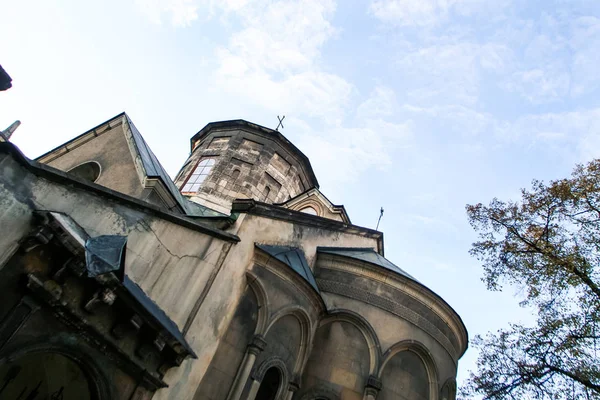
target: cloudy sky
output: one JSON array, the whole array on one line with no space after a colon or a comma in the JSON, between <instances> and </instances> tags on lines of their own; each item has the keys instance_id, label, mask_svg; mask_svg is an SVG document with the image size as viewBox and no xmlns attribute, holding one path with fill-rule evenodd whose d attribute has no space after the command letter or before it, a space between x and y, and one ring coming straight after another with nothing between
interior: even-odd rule
<instances>
[{"instance_id":1,"label":"cloudy sky","mask_svg":"<svg viewBox=\"0 0 600 400\"><path fill-rule=\"evenodd\" d=\"M243 118L275 129L278 115L286 115L283 133L310 157L324 193L334 202L346 205L354 224L375 228L380 206L386 210L380 227L386 234L386 256L445 298L460 313L472 336L505 326L510 321L528 321L528 311L517 308L514 289L489 294L482 285L480 265L467 254L475 235L467 223L464 204L514 198L533 178L552 179L567 176L574 165L600 155L600 5L597 0L301 0L279 1L229 0L4 1L0 29L0 62L12 77L14 88L0 94L0 129L19 118L23 123L12 140L31 158L126 110L172 176L188 155L189 138L209 121ZM460 362L459 383L475 365L476 352L470 350Z\"/></svg>"}]
</instances>

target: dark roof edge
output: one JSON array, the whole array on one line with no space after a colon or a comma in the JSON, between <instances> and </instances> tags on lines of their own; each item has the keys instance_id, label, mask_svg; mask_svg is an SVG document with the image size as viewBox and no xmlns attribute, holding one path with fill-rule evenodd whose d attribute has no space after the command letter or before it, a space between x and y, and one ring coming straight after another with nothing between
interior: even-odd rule
<instances>
[{"instance_id":1,"label":"dark roof edge","mask_svg":"<svg viewBox=\"0 0 600 400\"><path fill-rule=\"evenodd\" d=\"M212 122L207 124L190 139L190 148L193 149L193 143L214 129L221 129L226 128L230 129L235 128L243 128L261 131L268 134L275 135L303 160L308 169L308 174L312 182L313 187L319 188L319 184L308 157L300 150L280 132L242 119L235 120L229 120Z\"/></svg>"},{"instance_id":2,"label":"dark roof edge","mask_svg":"<svg viewBox=\"0 0 600 400\"><path fill-rule=\"evenodd\" d=\"M288 266L295 276L308 288L319 301L319 302L323 308L323 310L327 310L327 307L323 298L318 289L318 285L315 287L300 274L291 267ZM266 250L262 248L262 244L255 242L255 249L258 249L269 257L269 259L275 260L278 264L279 263L286 265L287 264L278 259ZM313 275L313 279L316 279L314 275L310 269L310 267L306 266L308 269L310 274Z\"/></svg>"},{"instance_id":3,"label":"dark roof edge","mask_svg":"<svg viewBox=\"0 0 600 400\"><path fill-rule=\"evenodd\" d=\"M329 247L317 246L317 253L319 253L319 249L323 250L322 253L332 257L337 257L355 260L357 262L363 262L387 273L390 273L407 280L427 290L428 293L432 295L442 304L449 309L456 318L465 334L465 347L460 354L459 359L463 356L468 348L469 344L469 336L468 331L464 322L457 311L438 294L427 286L411 277L398 273L390 269L386 269L378 265L368 261L354 258L349 256L326 252L326 250L334 250L334 249L346 251L359 250L359 249L364 250L364 249L373 250L372 248L355 248L333 247Z\"/></svg>"},{"instance_id":4,"label":"dark roof edge","mask_svg":"<svg viewBox=\"0 0 600 400\"><path fill-rule=\"evenodd\" d=\"M94 131L104 125L124 116L126 116L126 112L124 111L111 118L110 118L103 122L90 129L62 144L33 159L35 161L45 157L58 150L79 139Z\"/></svg>"},{"instance_id":5,"label":"dark roof edge","mask_svg":"<svg viewBox=\"0 0 600 400\"><path fill-rule=\"evenodd\" d=\"M163 210L158 207L127 195L115 191L91 182L87 182L54 168L27 158L20 150L17 146L9 142L4 142L0 144L0 153L11 155L16 161L35 174L49 180L59 183L66 183L94 193L104 197L124 203L134 208L149 212L163 219L196 231L208 234L214 237L230 242L239 242L240 238L233 234L216 229L182 217L178 215Z\"/></svg>"},{"instance_id":6,"label":"dark roof edge","mask_svg":"<svg viewBox=\"0 0 600 400\"><path fill-rule=\"evenodd\" d=\"M288 209L284 207L260 202L250 199L235 199L232 204L232 212L253 214L286 221L294 222L303 225L332 230L353 233L361 233L377 240L378 248L376 250L380 255L384 256L384 248L383 233L372 229L349 224L334 220Z\"/></svg>"}]
</instances>

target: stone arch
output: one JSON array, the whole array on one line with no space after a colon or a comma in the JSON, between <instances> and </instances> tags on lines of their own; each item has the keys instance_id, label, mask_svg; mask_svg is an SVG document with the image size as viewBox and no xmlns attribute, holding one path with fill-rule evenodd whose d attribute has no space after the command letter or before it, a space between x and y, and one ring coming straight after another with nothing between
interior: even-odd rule
<instances>
[{"instance_id":1,"label":"stone arch","mask_svg":"<svg viewBox=\"0 0 600 400\"><path fill-rule=\"evenodd\" d=\"M79 164L68 170L67 172L79 178L87 181L96 182L99 178L102 172L101 164L94 160L90 160Z\"/></svg>"},{"instance_id":2,"label":"stone arch","mask_svg":"<svg viewBox=\"0 0 600 400\"><path fill-rule=\"evenodd\" d=\"M92 400L109 400L115 398L115 394L109 380L97 363L94 357L85 349L75 345L70 345L63 343L56 343L53 338L46 338L42 340L23 345L22 344L17 348L10 348L0 356L0 367L11 362L33 355L56 354L64 357L81 369L87 381Z\"/></svg>"},{"instance_id":3,"label":"stone arch","mask_svg":"<svg viewBox=\"0 0 600 400\"><path fill-rule=\"evenodd\" d=\"M330 400L341 400L339 393L323 385L318 385L305 392L300 396L298 400L319 400L323 399Z\"/></svg>"},{"instance_id":4,"label":"stone arch","mask_svg":"<svg viewBox=\"0 0 600 400\"><path fill-rule=\"evenodd\" d=\"M312 335L312 325L311 320L307 312L299 306L291 306L278 311L271 319L265 331L265 336L273 325L280 319L286 316L291 315L297 319L300 325L301 333L301 339L296 360L292 374L295 375L299 373L303 368L310 354Z\"/></svg>"},{"instance_id":5,"label":"stone arch","mask_svg":"<svg viewBox=\"0 0 600 400\"><path fill-rule=\"evenodd\" d=\"M325 214L325 210L323 204L319 201L312 198L308 198L294 206L293 210L300 211L309 207L314 209L317 213L318 216L322 216Z\"/></svg>"},{"instance_id":6,"label":"stone arch","mask_svg":"<svg viewBox=\"0 0 600 400\"><path fill-rule=\"evenodd\" d=\"M287 390L288 384L290 377L289 373L285 364L280 358L276 357L270 357L262 362L256 370L254 374L253 379L261 383L263 379L268 370L272 368L277 368L281 375L281 380L282 382L278 391L277 398L278 398Z\"/></svg>"},{"instance_id":7,"label":"stone arch","mask_svg":"<svg viewBox=\"0 0 600 400\"><path fill-rule=\"evenodd\" d=\"M442 387L439 398L441 400L454 400L456 397L457 386L454 378L450 378L445 381L445 382Z\"/></svg>"},{"instance_id":8,"label":"stone arch","mask_svg":"<svg viewBox=\"0 0 600 400\"><path fill-rule=\"evenodd\" d=\"M322 398L327 399L331 398L323 389L342 393L350 398L362 398L370 375L378 369L380 354L380 346L376 335L370 324L363 318L357 314L348 310L336 309L322 319L313 335L311 352L308 360L302 372L300 385L303 389L298 395L298 399L303 399L309 392L311 400Z\"/></svg>"},{"instance_id":9,"label":"stone arch","mask_svg":"<svg viewBox=\"0 0 600 400\"><path fill-rule=\"evenodd\" d=\"M439 390L438 383L438 370L434 359L429 350L420 342L413 340L404 340L393 345L383 354L381 365L378 372L377 377L381 379L386 366L394 356L402 352L407 351L416 354L423 364L424 364L428 380L429 400L438 400L438 394ZM383 382L384 387L385 389L385 382Z\"/></svg>"},{"instance_id":10,"label":"stone arch","mask_svg":"<svg viewBox=\"0 0 600 400\"><path fill-rule=\"evenodd\" d=\"M370 357L369 371L370 375L377 375L379 368L381 356L381 348L377 334L369 322L357 313L346 309L334 309L329 312L327 316L320 321L319 327L335 321L344 321L356 326L362 334L368 345Z\"/></svg>"},{"instance_id":11,"label":"stone arch","mask_svg":"<svg viewBox=\"0 0 600 400\"><path fill-rule=\"evenodd\" d=\"M272 323L268 325L269 309L269 302L267 293L263 286L256 275L249 271L246 272L247 284L253 292L258 302L258 315L256 327L254 333L264 336Z\"/></svg>"}]
</instances>

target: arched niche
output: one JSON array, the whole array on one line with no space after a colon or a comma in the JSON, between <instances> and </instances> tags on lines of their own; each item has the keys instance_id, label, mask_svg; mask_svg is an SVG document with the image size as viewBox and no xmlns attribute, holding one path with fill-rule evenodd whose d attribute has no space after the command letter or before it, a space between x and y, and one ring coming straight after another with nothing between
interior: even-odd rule
<instances>
[{"instance_id":1,"label":"arched niche","mask_svg":"<svg viewBox=\"0 0 600 400\"><path fill-rule=\"evenodd\" d=\"M68 173L86 181L95 182L99 178L101 171L101 167L99 163L95 161L88 161L77 166L69 170Z\"/></svg>"},{"instance_id":2,"label":"arched niche","mask_svg":"<svg viewBox=\"0 0 600 400\"><path fill-rule=\"evenodd\" d=\"M453 378L449 378L444 384L440 392L440 396L439 399L442 400L455 400L456 396L456 382Z\"/></svg>"},{"instance_id":3,"label":"arched niche","mask_svg":"<svg viewBox=\"0 0 600 400\"><path fill-rule=\"evenodd\" d=\"M298 323L298 329L294 333L294 337L299 334L298 343L299 344L294 366L290 365L290 372L295 375L301 371L307 360L309 355L311 340L312 324L310 318L305 310L298 306L292 306L279 310L272 318L266 329L267 333L271 332L269 336L277 335L271 331L271 330L275 324L279 323L280 320L285 317L294 317Z\"/></svg>"},{"instance_id":4,"label":"arched niche","mask_svg":"<svg viewBox=\"0 0 600 400\"><path fill-rule=\"evenodd\" d=\"M436 400L438 395L437 370L434 360L428 350L420 343L413 341L406 341L395 344L385 353L379 373L382 384L382 388L378 395L377 400Z\"/></svg>"},{"instance_id":5,"label":"arched niche","mask_svg":"<svg viewBox=\"0 0 600 400\"><path fill-rule=\"evenodd\" d=\"M281 360L285 366L285 371L294 371L298 361L303 340L303 328L300 319L294 314L285 314L272 322L268 328L265 337L267 348L257 357L256 365L259 366L267 361L276 359ZM255 372L254 379L258 378Z\"/></svg>"},{"instance_id":6,"label":"arched niche","mask_svg":"<svg viewBox=\"0 0 600 400\"><path fill-rule=\"evenodd\" d=\"M100 382L78 361L66 354L50 351L35 351L12 357L0 363L0 398L5 399L35 399L88 400L101 400L108 399L106 393L99 389Z\"/></svg>"},{"instance_id":7,"label":"arched niche","mask_svg":"<svg viewBox=\"0 0 600 400\"><path fill-rule=\"evenodd\" d=\"M314 398L334 398L330 396L325 396L321 394L324 388L346 393L357 398L362 398L367 379L370 373L371 359L370 341L365 336L362 329L353 322L351 315L348 319L339 314L337 318L328 318L321 324L314 335L312 350L303 374L301 387L308 393L314 393ZM319 388L319 392L314 392L315 388ZM304 399L304 392L300 398Z\"/></svg>"}]
</instances>

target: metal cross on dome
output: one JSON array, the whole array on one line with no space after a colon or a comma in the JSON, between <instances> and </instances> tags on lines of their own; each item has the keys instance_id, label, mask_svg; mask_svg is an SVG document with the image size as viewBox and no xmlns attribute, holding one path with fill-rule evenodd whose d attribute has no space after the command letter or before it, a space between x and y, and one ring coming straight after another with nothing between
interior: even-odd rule
<instances>
[{"instance_id":1,"label":"metal cross on dome","mask_svg":"<svg viewBox=\"0 0 600 400\"><path fill-rule=\"evenodd\" d=\"M279 122L276 128L276 132L277 130L278 132L280 125L282 129L284 128L283 123L282 123L285 118L285 116L284 114L282 118L279 117L279 114L277 117L279 121Z\"/></svg>"}]
</instances>

